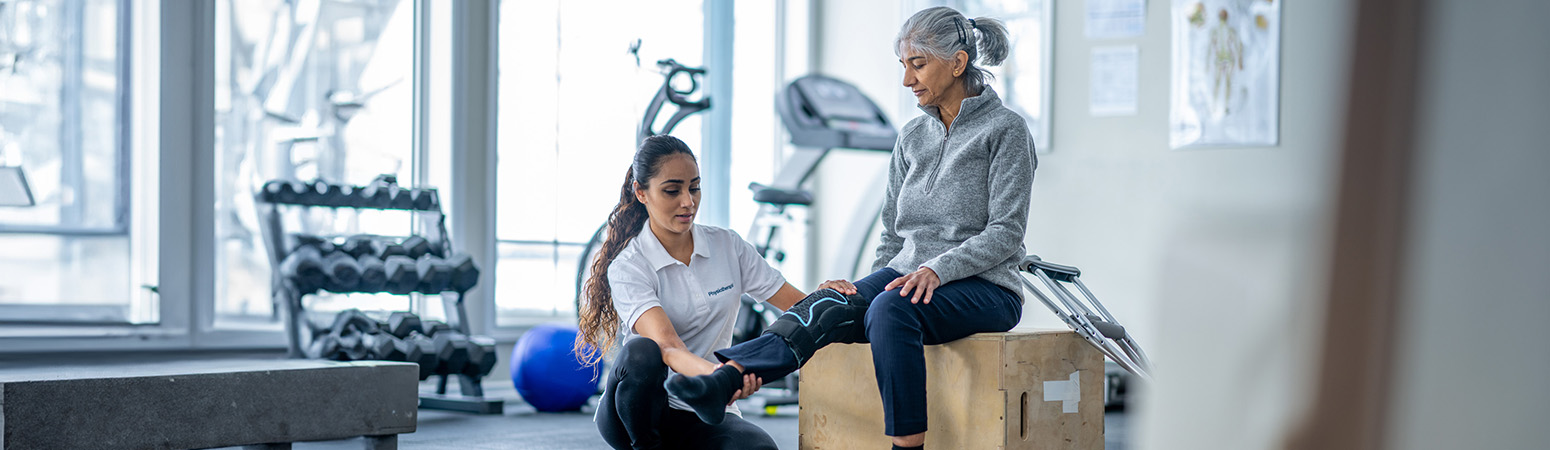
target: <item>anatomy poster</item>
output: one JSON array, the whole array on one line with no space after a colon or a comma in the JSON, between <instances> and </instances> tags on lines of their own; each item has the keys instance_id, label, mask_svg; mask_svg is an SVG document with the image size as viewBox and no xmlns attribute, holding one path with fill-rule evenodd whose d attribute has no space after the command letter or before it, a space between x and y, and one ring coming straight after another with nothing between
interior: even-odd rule
<instances>
[{"instance_id":1,"label":"anatomy poster","mask_svg":"<svg viewBox=\"0 0 1550 450\"><path fill-rule=\"evenodd\" d=\"M1273 146L1278 144L1280 36L1280 0L1173 0L1171 16L1173 29L1170 128L1170 147L1175 148L1210 146Z\"/></svg>"}]
</instances>

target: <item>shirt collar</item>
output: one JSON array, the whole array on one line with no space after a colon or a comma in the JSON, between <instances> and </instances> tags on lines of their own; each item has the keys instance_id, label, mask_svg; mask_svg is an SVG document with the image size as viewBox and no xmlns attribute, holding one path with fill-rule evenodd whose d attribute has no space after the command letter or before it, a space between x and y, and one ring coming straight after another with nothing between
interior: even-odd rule
<instances>
[{"instance_id":1,"label":"shirt collar","mask_svg":"<svg viewBox=\"0 0 1550 450\"><path fill-rule=\"evenodd\" d=\"M982 92L978 95L966 98L961 101L959 113L955 120L955 124L960 123L963 119L971 117L983 110L990 110L989 106L1001 104L999 97L992 87L987 85L983 88ZM929 115L941 121L940 111L938 106L918 105L917 107Z\"/></svg>"},{"instance_id":2,"label":"shirt collar","mask_svg":"<svg viewBox=\"0 0 1550 450\"><path fill-rule=\"evenodd\" d=\"M646 225L638 235L636 239L642 239L642 253L655 271L679 262L670 255L652 230L648 219ZM710 258L710 251L706 236L697 223L690 226L693 239L693 248L692 255L706 258Z\"/></svg>"}]
</instances>

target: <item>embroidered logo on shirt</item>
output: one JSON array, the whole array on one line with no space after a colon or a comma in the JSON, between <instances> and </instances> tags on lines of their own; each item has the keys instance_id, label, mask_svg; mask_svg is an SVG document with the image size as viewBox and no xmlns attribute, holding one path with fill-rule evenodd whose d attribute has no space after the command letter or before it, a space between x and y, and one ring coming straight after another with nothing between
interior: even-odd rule
<instances>
[{"instance_id":1,"label":"embroidered logo on shirt","mask_svg":"<svg viewBox=\"0 0 1550 450\"><path fill-rule=\"evenodd\" d=\"M710 296L714 296L721 293L725 292L729 290L734 287L734 283L709 292L708 295Z\"/></svg>"}]
</instances>

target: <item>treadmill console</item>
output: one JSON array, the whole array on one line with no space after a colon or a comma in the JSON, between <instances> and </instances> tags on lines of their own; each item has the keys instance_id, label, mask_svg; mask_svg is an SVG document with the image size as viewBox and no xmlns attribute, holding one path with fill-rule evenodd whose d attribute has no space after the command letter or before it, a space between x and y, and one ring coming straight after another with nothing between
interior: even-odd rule
<instances>
[{"instance_id":1,"label":"treadmill console","mask_svg":"<svg viewBox=\"0 0 1550 450\"><path fill-rule=\"evenodd\" d=\"M892 151L897 138L897 132L882 111L856 87L846 82L820 75L807 75L791 82L781 93L777 105L782 121L791 135L792 144L807 147Z\"/></svg>"}]
</instances>

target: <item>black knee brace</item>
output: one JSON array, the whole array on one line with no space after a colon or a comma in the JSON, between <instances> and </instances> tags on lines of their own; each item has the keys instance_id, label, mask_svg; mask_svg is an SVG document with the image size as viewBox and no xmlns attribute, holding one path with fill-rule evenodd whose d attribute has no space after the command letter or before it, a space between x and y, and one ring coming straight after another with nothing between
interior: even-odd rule
<instances>
[{"instance_id":1,"label":"black knee brace","mask_svg":"<svg viewBox=\"0 0 1550 450\"><path fill-rule=\"evenodd\" d=\"M844 295L833 289L824 289L814 292L782 314L765 332L784 338L795 354L799 365L804 364L817 350L830 343L849 343L866 342L864 320L870 300L859 295Z\"/></svg>"}]
</instances>

